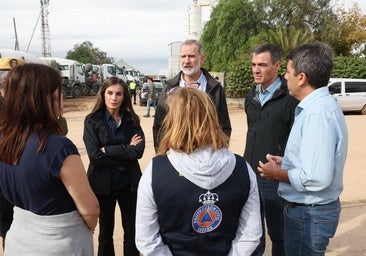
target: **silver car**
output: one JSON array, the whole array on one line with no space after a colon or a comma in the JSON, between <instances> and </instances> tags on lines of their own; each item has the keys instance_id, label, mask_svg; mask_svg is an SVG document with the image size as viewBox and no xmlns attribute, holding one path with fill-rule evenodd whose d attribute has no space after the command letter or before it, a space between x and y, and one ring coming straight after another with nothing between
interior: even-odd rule
<instances>
[{"instance_id":1,"label":"silver car","mask_svg":"<svg viewBox=\"0 0 366 256\"><path fill-rule=\"evenodd\" d=\"M149 91L149 84L144 82L140 90L139 95L139 100L140 98L139 104L140 106L144 106L147 104L147 100ZM156 100L158 101L160 95L163 87L163 83L161 82L155 82L154 80L154 84L156 88Z\"/></svg>"}]
</instances>

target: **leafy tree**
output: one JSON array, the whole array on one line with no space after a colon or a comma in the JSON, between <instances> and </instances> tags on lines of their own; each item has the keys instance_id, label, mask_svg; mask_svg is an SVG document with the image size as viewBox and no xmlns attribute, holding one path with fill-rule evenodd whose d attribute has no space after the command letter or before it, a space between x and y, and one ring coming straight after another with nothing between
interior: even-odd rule
<instances>
[{"instance_id":1,"label":"leafy tree","mask_svg":"<svg viewBox=\"0 0 366 256\"><path fill-rule=\"evenodd\" d=\"M228 71L228 64L237 58L237 51L248 39L253 34L257 33L257 29L256 27L259 22L254 12L253 6L251 2L247 0L222 0L213 10L210 20L206 23L201 40L204 47L207 58L205 65L205 67L211 70L224 71Z\"/></svg>"},{"instance_id":2,"label":"leafy tree","mask_svg":"<svg viewBox=\"0 0 366 256\"><path fill-rule=\"evenodd\" d=\"M304 42L308 42L315 39L331 43L335 33L338 32L334 28L334 14L330 6L330 0L300 0L296 1L290 0L221 0L212 12L210 20L206 24L201 39L201 41L205 49L207 59L205 67L211 70L220 71L228 71L230 63L242 58L244 51L252 49L254 43L271 41L279 45L282 49L284 53Z\"/></svg>"},{"instance_id":3,"label":"leafy tree","mask_svg":"<svg viewBox=\"0 0 366 256\"><path fill-rule=\"evenodd\" d=\"M314 41L314 35L312 34L304 28L296 29L297 28L290 26L292 27L287 28L283 27L278 29L279 30L272 30L268 31L268 42L270 42L276 45L281 49L283 57L284 56L285 56L292 50L298 46L303 45L301 44L309 43Z\"/></svg>"},{"instance_id":4,"label":"leafy tree","mask_svg":"<svg viewBox=\"0 0 366 256\"><path fill-rule=\"evenodd\" d=\"M293 27L306 29L316 34L324 30L324 26L329 19L328 18L333 16L333 12L330 4L330 0L299 0L295 1L291 0L254 0L258 14L261 15L262 22L264 26L268 26L273 29L276 29L282 27Z\"/></svg>"},{"instance_id":5,"label":"leafy tree","mask_svg":"<svg viewBox=\"0 0 366 256\"><path fill-rule=\"evenodd\" d=\"M254 48L261 44L268 42L274 43L280 47L284 57L292 49L302 44L317 40L327 43L332 47L336 56L366 55L365 47L360 47L366 40L366 18L355 3L350 12L341 9L333 10L330 4L331 0L221 0L212 12L210 21L207 22L202 35L201 40L204 47L207 60L204 66L210 70L227 72L225 84L228 90L232 90L237 95L251 87L252 83L250 66L251 54ZM347 60L347 66L336 62L333 76L342 77L364 77L364 63L362 59Z\"/></svg>"},{"instance_id":6,"label":"leafy tree","mask_svg":"<svg viewBox=\"0 0 366 256\"><path fill-rule=\"evenodd\" d=\"M362 49L362 45L366 42L366 15L362 14L361 10L356 3L352 8L348 11L344 9L340 8L336 10L336 14L338 18L336 28L338 33L332 45L337 55L351 56L352 55L359 56L365 53Z\"/></svg>"},{"instance_id":7,"label":"leafy tree","mask_svg":"<svg viewBox=\"0 0 366 256\"><path fill-rule=\"evenodd\" d=\"M84 41L83 43L74 45L74 49L67 52L67 54L66 58L78 61L82 63L89 63L96 64L100 65L104 63L113 63L114 59L110 57L107 57L107 54L99 49L94 47L92 42L88 41Z\"/></svg>"}]
</instances>

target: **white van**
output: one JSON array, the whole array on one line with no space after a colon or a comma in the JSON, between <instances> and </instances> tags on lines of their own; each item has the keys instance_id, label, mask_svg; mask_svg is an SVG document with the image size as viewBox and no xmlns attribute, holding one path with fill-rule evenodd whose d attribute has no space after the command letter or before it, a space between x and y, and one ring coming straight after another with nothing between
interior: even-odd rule
<instances>
[{"instance_id":1,"label":"white van","mask_svg":"<svg viewBox=\"0 0 366 256\"><path fill-rule=\"evenodd\" d=\"M352 111L359 111L362 115L366 115L366 79L361 79L339 78L331 78L328 84L329 92L336 98L340 105L343 112Z\"/></svg>"}]
</instances>

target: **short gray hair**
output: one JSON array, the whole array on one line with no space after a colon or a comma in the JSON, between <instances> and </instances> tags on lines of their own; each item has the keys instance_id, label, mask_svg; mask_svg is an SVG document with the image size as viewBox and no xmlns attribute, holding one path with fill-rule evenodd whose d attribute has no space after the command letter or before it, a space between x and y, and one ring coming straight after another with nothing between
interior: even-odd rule
<instances>
[{"instance_id":1,"label":"short gray hair","mask_svg":"<svg viewBox=\"0 0 366 256\"><path fill-rule=\"evenodd\" d=\"M203 46L202 45L198 40L194 39L189 39L185 40L183 43L182 42L181 49L183 45L191 45L193 44L197 46L199 51L200 55L203 55L204 54L203 50Z\"/></svg>"}]
</instances>

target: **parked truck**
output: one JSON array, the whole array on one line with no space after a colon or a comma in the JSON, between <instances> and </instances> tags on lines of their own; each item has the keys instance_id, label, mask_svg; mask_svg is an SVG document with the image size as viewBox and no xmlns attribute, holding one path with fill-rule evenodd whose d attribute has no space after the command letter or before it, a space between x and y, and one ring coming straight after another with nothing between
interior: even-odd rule
<instances>
[{"instance_id":1,"label":"parked truck","mask_svg":"<svg viewBox=\"0 0 366 256\"><path fill-rule=\"evenodd\" d=\"M128 82L135 81L138 83L139 82L139 78L140 72L137 71L133 69L126 69L126 75Z\"/></svg>"},{"instance_id":2,"label":"parked truck","mask_svg":"<svg viewBox=\"0 0 366 256\"><path fill-rule=\"evenodd\" d=\"M58 68L59 68L63 83L63 93L65 97L68 96L75 98L79 97L83 95L89 95L90 91L87 86L85 82L85 69L83 64L77 61L62 58L50 57L40 57L44 64L52 66L56 61Z\"/></svg>"},{"instance_id":3,"label":"parked truck","mask_svg":"<svg viewBox=\"0 0 366 256\"><path fill-rule=\"evenodd\" d=\"M86 79L86 84L90 89L90 91L94 94L96 94L98 92L100 85L100 65L93 64L89 63L87 63L86 65L85 63Z\"/></svg>"},{"instance_id":4,"label":"parked truck","mask_svg":"<svg viewBox=\"0 0 366 256\"><path fill-rule=\"evenodd\" d=\"M108 79L109 77L116 76L120 78L125 82L127 83L127 79L125 69L114 64L102 64L100 67L100 76L102 84L106 79Z\"/></svg>"}]
</instances>

